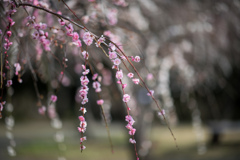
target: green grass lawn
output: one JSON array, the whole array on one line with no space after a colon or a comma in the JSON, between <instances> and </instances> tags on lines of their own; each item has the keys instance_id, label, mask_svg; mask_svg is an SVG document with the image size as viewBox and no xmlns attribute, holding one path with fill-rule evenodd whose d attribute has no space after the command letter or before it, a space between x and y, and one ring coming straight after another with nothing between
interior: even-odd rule
<instances>
[{"instance_id":1,"label":"green grass lawn","mask_svg":"<svg viewBox=\"0 0 240 160\"><path fill-rule=\"evenodd\" d=\"M65 143L60 145L55 142L53 136L56 132L47 121L42 122L28 122L30 123L22 122L16 125L13 130L17 146L16 145L17 157L9 157L6 151L6 147L9 143L5 135L6 130L3 124L0 124L0 138L1 142L0 147L0 160L10 160L14 159L19 160L57 160L57 156L63 156L70 160L131 160L131 149L129 148L127 131L124 129L124 125L118 124L111 124L110 128L114 147L114 153L112 153L108 140L106 131L103 125L98 123L88 124L88 139L85 143L87 148L81 154L79 140L80 136L76 130L76 125L73 121L64 122L63 131L65 134ZM207 145L207 152L203 155L197 155L197 145L195 135L191 125L180 125L176 127L171 127L177 139L179 150L175 147L175 144L167 128L161 125L162 126L155 126L152 131L151 135L152 143L152 149L150 153L150 160L156 160L160 159L169 160L180 160L184 159L197 160L240 160L240 132L230 132L222 136L221 144L217 146L211 146ZM209 140L209 134L208 129L204 127L205 142Z\"/></svg>"}]
</instances>

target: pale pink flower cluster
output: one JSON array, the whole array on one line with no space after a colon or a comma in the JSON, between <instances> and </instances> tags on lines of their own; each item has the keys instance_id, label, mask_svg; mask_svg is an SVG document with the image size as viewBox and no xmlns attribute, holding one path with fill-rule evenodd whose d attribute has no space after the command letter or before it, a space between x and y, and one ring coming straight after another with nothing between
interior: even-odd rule
<instances>
[{"instance_id":1,"label":"pale pink flower cluster","mask_svg":"<svg viewBox=\"0 0 240 160\"><path fill-rule=\"evenodd\" d=\"M87 84L88 86L89 80L86 75L84 75L80 77L81 84L81 88L79 92L80 94L80 96L82 100L82 102L81 102L83 105L87 103L88 101L88 96L87 98L89 88L88 88Z\"/></svg>"},{"instance_id":2,"label":"pale pink flower cluster","mask_svg":"<svg viewBox=\"0 0 240 160\"><path fill-rule=\"evenodd\" d=\"M29 24L33 24L32 25L35 29L35 30L32 35L33 39L35 39L39 41L43 46L45 50L45 51L49 51L51 50L50 47L51 42L48 38L48 32L44 32L45 29L47 29L47 24L43 23L38 23L40 24L34 23L35 17L33 17L35 16L31 17L30 16L26 18L30 21L31 21L31 23L27 23L28 26L32 26Z\"/></svg>"},{"instance_id":3,"label":"pale pink flower cluster","mask_svg":"<svg viewBox=\"0 0 240 160\"><path fill-rule=\"evenodd\" d=\"M101 92L101 86L100 82L96 81L94 82L93 83L93 88L96 90L94 91L98 93Z\"/></svg>"},{"instance_id":4,"label":"pale pink flower cluster","mask_svg":"<svg viewBox=\"0 0 240 160\"><path fill-rule=\"evenodd\" d=\"M84 116L79 116L78 118L80 122L78 129L78 130L80 133L84 133L86 131L87 123L85 120ZM80 149L83 150L86 148L83 144L82 146L83 141L85 141L87 139L86 136L80 138L80 142L81 146Z\"/></svg>"},{"instance_id":5,"label":"pale pink flower cluster","mask_svg":"<svg viewBox=\"0 0 240 160\"><path fill-rule=\"evenodd\" d=\"M129 72L127 76L130 78L132 78L134 79L132 79L133 83L138 84L140 83L140 80L138 78L133 78L134 77L134 74L130 72L130 74Z\"/></svg>"},{"instance_id":6,"label":"pale pink flower cluster","mask_svg":"<svg viewBox=\"0 0 240 160\"><path fill-rule=\"evenodd\" d=\"M19 63L15 63L14 66L16 68L15 71L15 75L18 75L18 73L21 69L21 67Z\"/></svg>"},{"instance_id":7,"label":"pale pink flower cluster","mask_svg":"<svg viewBox=\"0 0 240 160\"><path fill-rule=\"evenodd\" d=\"M135 127L134 129L132 125L135 123L134 118L133 120L132 116L128 115L125 117L125 121L129 122L128 123L126 126L127 129L129 129L129 135L130 135L134 136L136 131ZM136 143L136 141L134 139L130 138L129 141L131 143Z\"/></svg>"},{"instance_id":8,"label":"pale pink flower cluster","mask_svg":"<svg viewBox=\"0 0 240 160\"><path fill-rule=\"evenodd\" d=\"M3 45L5 50L9 50L10 47L13 43L9 40L12 34L11 30L10 32L10 27L12 27L15 23L11 17L16 11L15 9L10 9L7 13L7 18L8 22L7 29L8 31L6 33L7 36L4 37L5 43ZM15 5L12 3L11 2L12 8L15 8Z\"/></svg>"},{"instance_id":9,"label":"pale pink flower cluster","mask_svg":"<svg viewBox=\"0 0 240 160\"><path fill-rule=\"evenodd\" d=\"M117 14L118 16L118 10L116 9L108 9L107 13L106 17L107 16L108 21L110 25L116 25L118 21Z\"/></svg>"},{"instance_id":10,"label":"pale pink flower cluster","mask_svg":"<svg viewBox=\"0 0 240 160\"><path fill-rule=\"evenodd\" d=\"M90 32L85 32L83 35L83 40L86 45L89 46L93 43L93 38L94 40L93 34L92 36Z\"/></svg>"},{"instance_id":11,"label":"pale pink flower cluster","mask_svg":"<svg viewBox=\"0 0 240 160\"><path fill-rule=\"evenodd\" d=\"M86 131L87 123L85 120L86 119L82 116L77 117L79 118L80 124L78 128L78 131L84 133Z\"/></svg>"}]
</instances>

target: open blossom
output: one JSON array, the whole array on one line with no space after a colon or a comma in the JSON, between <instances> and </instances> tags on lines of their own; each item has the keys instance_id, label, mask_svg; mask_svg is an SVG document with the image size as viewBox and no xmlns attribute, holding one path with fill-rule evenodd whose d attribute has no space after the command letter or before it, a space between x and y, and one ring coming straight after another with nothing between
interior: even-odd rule
<instances>
[{"instance_id":1,"label":"open blossom","mask_svg":"<svg viewBox=\"0 0 240 160\"><path fill-rule=\"evenodd\" d=\"M87 140L86 136L80 138L80 142L82 142L86 140Z\"/></svg>"},{"instance_id":2,"label":"open blossom","mask_svg":"<svg viewBox=\"0 0 240 160\"><path fill-rule=\"evenodd\" d=\"M135 121L132 117L133 116L128 115L126 116L125 117L125 121L129 122L127 123L131 125L132 125L136 122Z\"/></svg>"},{"instance_id":3,"label":"open blossom","mask_svg":"<svg viewBox=\"0 0 240 160\"><path fill-rule=\"evenodd\" d=\"M129 135L134 135L136 131L136 130L137 129L133 128L129 130Z\"/></svg>"},{"instance_id":4,"label":"open blossom","mask_svg":"<svg viewBox=\"0 0 240 160\"><path fill-rule=\"evenodd\" d=\"M119 64L120 66L121 60L118 58L117 58L113 60L114 65L118 66Z\"/></svg>"},{"instance_id":5,"label":"open blossom","mask_svg":"<svg viewBox=\"0 0 240 160\"><path fill-rule=\"evenodd\" d=\"M81 104L83 104L83 105L87 103L88 102L88 98L86 97L82 100Z\"/></svg>"},{"instance_id":6,"label":"open blossom","mask_svg":"<svg viewBox=\"0 0 240 160\"><path fill-rule=\"evenodd\" d=\"M132 80L135 84L139 84L140 80L136 78L132 79Z\"/></svg>"},{"instance_id":7,"label":"open blossom","mask_svg":"<svg viewBox=\"0 0 240 160\"><path fill-rule=\"evenodd\" d=\"M129 122L126 126L127 129L131 130L133 128L131 124Z\"/></svg>"},{"instance_id":8,"label":"open blossom","mask_svg":"<svg viewBox=\"0 0 240 160\"><path fill-rule=\"evenodd\" d=\"M89 78L88 80L87 76L81 76L80 81L81 81L81 85L84 86L88 84L89 82Z\"/></svg>"},{"instance_id":9,"label":"open blossom","mask_svg":"<svg viewBox=\"0 0 240 160\"><path fill-rule=\"evenodd\" d=\"M52 102L56 102L57 100L57 96L55 95L51 95L51 100Z\"/></svg>"},{"instance_id":10,"label":"open blossom","mask_svg":"<svg viewBox=\"0 0 240 160\"><path fill-rule=\"evenodd\" d=\"M76 32L74 32L72 36L73 41L77 41L79 38L79 34Z\"/></svg>"},{"instance_id":11,"label":"open blossom","mask_svg":"<svg viewBox=\"0 0 240 160\"><path fill-rule=\"evenodd\" d=\"M80 110L84 115L87 111L86 108L82 107L81 106Z\"/></svg>"},{"instance_id":12,"label":"open blossom","mask_svg":"<svg viewBox=\"0 0 240 160\"><path fill-rule=\"evenodd\" d=\"M136 62L140 62L140 57L139 56L135 56L134 61Z\"/></svg>"},{"instance_id":13,"label":"open blossom","mask_svg":"<svg viewBox=\"0 0 240 160\"><path fill-rule=\"evenodd\" d=\"M128 102L130 100L130 96L128 94L124 94L123 97L123 102Z\"/></svg>"},{"instance_id":14,"label":"open blossom","mask_svg":"<svg viewBox=\"0 0 240 160\"><path fill-rule=\"evenodd\" d=\"M87 122L85 121L80 121L80 127L82 128L86 128L87 126Z\"/></svg>"},{"instance_id":15,"label":"open blossom","mask_svg":"<svg viewBox=\"0 0 240 160\"><path fill-rule=\"evenodd\" d=\"M85 118L83 116L79 116L78 119L79 117L79 121L82 121L80 122L85 121Z\"/></svg>"},{"instance_id":16,"label":"open blossom","mask_svg":"<svg viewBox=\"0 0 240 160\"><path fill-rule=\"evenodd\" d=\"M81 133L82 132L83 134L86 130L86 128L78 127L78 131Z\"/></svg>"},{"instance_id":17,"label":"open blossom","mask_svg":"<svg viewBox=\"0 0 240 160\"><path fill-rule=\"evenodd\" d=\"M128 76L130 78L131 78L135 75L132 73L128 73L127 77Z\"/></svg>"},{"instance_id":18,"label":"open blossom","mask_svg":"<svg viewBox=\"0 0 240 160\"><path fill-rule=\"evenodd\" d=\"M120 70L116 72L116 78L119 80L123 78L123 74L122 70Z\"/></svg>"},{"instance_id":19,"label":"open blossom","mask_svg":"<svg viewBox=\"0 0 240 160\"><path fill-rule=\"evenodd\" d=\"M93 88L96 89L102 86L101 85L99 82L95 81L94 83L93 81Z\"/></svg>"},{"instance_id":20,"label":"open blossom","mask_svg":"<svg viewBox=\"0 0 240 160\"><path fill-rule=\"evenodd\" d=\"M114 52L109 51L109 57L110 59L114 59L118 57L117 56L116 52L112 51Z\"/></svg>"}]
</instances>

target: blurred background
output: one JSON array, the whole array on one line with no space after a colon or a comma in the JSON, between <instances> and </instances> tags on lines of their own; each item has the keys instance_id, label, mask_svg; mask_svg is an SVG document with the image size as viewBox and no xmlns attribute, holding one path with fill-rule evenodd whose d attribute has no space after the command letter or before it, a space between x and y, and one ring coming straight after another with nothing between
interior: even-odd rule
<instances>
[{"instance_id":1,"label":"blurred background","mask_svg":"<svg viewBox=\"0 0 240 160\"><path fill-rule=\"evenodd\" d=\"M193 159L206 160L240 160L240 84L240 0L180 0L129 0L127 6L117 4L121 0L111 1L104 0L91 3L87 1L68 0L68 5L93 33L100 35L109 30L114 36L110 37L120 45L128 56L141 56L141 62L134 64L148 86L155 91L154 96L165 111L168 122L177 140L178 149L173 138L161 116L157 115L158 109L150 98L146 96L147 92L143 87L136 85L126 78L122 81L128 84L126 91L132 97L129 103L131 114L137 121L134 125L137 130L136 137L138 152L141 159L150 160L166 159L171 160ZM4 91L7 102L6 107L3 112L3 118L0 122L0 159L36 160L65 159L102 160L119 159L130 160L135 159L134 147L127 142L129 138L125 120L126 110L122 100L122 93L115 79L115 73L112 69L112 64L100 49L93 46L88 49L91 58L90 62L95 71L102 75L102 90L101 95L105 102L103 106L109 125L114 151L112 155L105 127L99 106L96 104L97 96L91 86L89 93L89 102L86 107L88 111L86 117L88 124L86 134L88 139L85 144L87 148L81 154L79 142L80 135L77 131L80 102L78 92L80 86L81 66L83 60L77 56L79 51L64 39L59 36L57 40L57 44L52 50L55 56L39 50L36 42L31 37L32 30L27 30L22 21L24 10L19 9L23 14L14 15L13 19L17 22L13 32L17 39L18 44L12 47L10 58L12 63L19 61L22 66L21 74L22 84L18 83L19 77L13 76L13 86L9 89ZM44 105L48 105L48 96L57 90L58 101L55 106L58 115L56 120L38 114L38 100L34 84L36 83ZM30 13L38 16L37 21L46 23L50 26L58 26L57 19L48 14L29 8ZM45 1L52 9L77 20L62 3L50 0ZM59 75L61 68L56 57L61 61L63 57L69 59L62 65L67 65L63 80L59 81ZM117 24L113 23L108 16L117 12ZM36 53L42 52L41 57L37 59ZM122 66L124 72L128 73L126 69ZM51 35L56 35L49 29ZM32 69L36 74L32 76ZM33 80L36 75L37 81ZM77 27L76 31L81 32ZM31 60L31 65L27 62Z\"/></svg>"}]
</instances>

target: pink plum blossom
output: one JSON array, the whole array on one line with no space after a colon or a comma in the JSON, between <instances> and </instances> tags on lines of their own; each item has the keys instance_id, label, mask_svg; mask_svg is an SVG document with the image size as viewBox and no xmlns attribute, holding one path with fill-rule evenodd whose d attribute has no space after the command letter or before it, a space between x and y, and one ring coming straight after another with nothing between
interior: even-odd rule
<instances>
[{"instance_id":1,"label":"pink plum blossom","mask_svg":"<svg viewBox=\"0 0 240 160\"><path fill-rule=\"evenodd\" d=\"M130 72L131 73L129 73L126 75L130 78L133 78L134 74Z\"/></svg>"},{"instance_id":2,"label":"pink plum blossom","mask_svg":"<svg viewBox=\"0 0 240 160\"><path fill-rule=\"evenodd\" d=\"M137 78L135 78L131 80L136 84L139 84L140 80Z\"/></svg>"},{"instance_id":3,"label":"pink plum blossom","mask_svg":"<svg viewBox=\"0 0 240 160\"><path fill-rule=\"evenodd\" d=\"M140 57L139 56L135 56L134 61L136 62L140 62Z\"/></svg>"},{"instance_id":4,"label":"pink plum blossom","mask_svg":"<svg viewBox=\"0 0 240 160\"><path fill-rule=\"evenodd\" d=\"M118 57L117 56L116 52L112 51L114 52L109 51L109 57L110 59L114 59Z\"/></svg>"},{"instance_id":5,"label":"pink plum blossom","mask_svg":"<svg viewBox=\"0 0 240 160\"><path fill-rule=\"evenodd\" d=\"M85 32L83 35L83 41L84 41L86 45L90 46L91 45L93 41L93 36L89 33L91 32Z\"/></svg>"},{"instance_id":6,"label":"pink plum blossom","mask_svg":"<svg viewBox=\"0 0 240 160\"><path fill-rule=\"evenodd\" d=\"M122 70L120 70L116 72L116 78L119 80L123 78L123 74Z\"/></svg>"},{"instance_id":7,"label":"pink plum blossom","mask_svg":"<svg viewBox=\"0 0 240 160\"><path fill-rule=\"evenodd\" d=\"M86 108L82 107L81 106L80 110L84 115L87 111Z\"/></svg>"},{"instance_id":8,"label":"pink plum blossom","mask_svg":"<svg viewBox=\"0 0 240 160\"><path fill-rule=\"evenodd\" d=\"M114 65L118 66L119 64L120 66L121 60L118 58L117 58L113 60Z\"/></svg>"},{"instance_id":9,"label":"pink plum blossom","mask_svg":"<svg viewBox=\"0 0 240 160\"><path fill-rule=\"evenodd\" d=\"M51 100L52 102L56 102L57 100L57 96L55 95L51 95Z\"/></svg>"},{"instance_id":10,"label":"pink plum blossom","mask_svg":"<svg viewBox=\"0 0 240 160\"><path fill-rule=\"evenodd\" d=\"M128 94L124 94L123 97L123 102L128 102L130 100L130 96Z\"/></svg>"},{"instance_id":11,"label":"pink plum blossom","mask_svg":"<svg viewBox=\"0 0 240 160\"><path fill-rule=\"evenodd\" d=\"M79 116L78 119L79 117L79 121L82 121L80 122L85 121L85 118L83 116Z\"/></svg>"}]
</instances>

